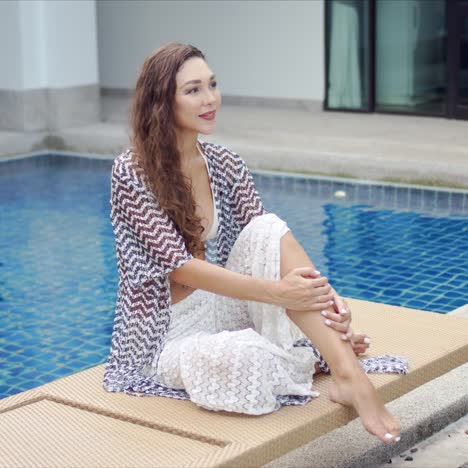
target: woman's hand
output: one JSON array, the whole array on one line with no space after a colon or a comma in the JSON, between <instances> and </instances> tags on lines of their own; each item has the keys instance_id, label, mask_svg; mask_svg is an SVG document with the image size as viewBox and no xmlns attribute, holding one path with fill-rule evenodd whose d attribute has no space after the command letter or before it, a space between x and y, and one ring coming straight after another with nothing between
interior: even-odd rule
<instances>
[{"instance_id":1,"label":"woman's hand","mask_svg":"<svg viewBox=\"0 0 468 468\"><path fill-rule=\"evenodd\" d=\"M287 309L301 311L315 311L319 312L330 307L333 297L333 293L326 277L320 277L320 273L308 267L294 269L277 282L277 288L272 302L281 306Z\"/></svg>"},{"instance_id":2,"label":"woman's hand","mask_svg":"<svg viewBox=\"0 0 468 468\"><path fill-rule=\"evenodd\" d=\"M351 311L346 301L331 287L331 291L333 296L333 310L330 309L321 311L321 315L325 317L325 324L342 334L342 339L345 341L349 340L352 335L352 330L350 329L351 319Z\"/></svg>"},{"instance_id":3,"label":"woman's hand","mask_svg":"<svg viewBox=\"0 0 468 468\"><path fill-rule=\"evenodd\" d=\"M351 319L351 311L346 301L332 288L334 311L322 311L321 313L325 318L325 324L343 334L341 335L342 341L348 341L351 345L356 355L364 354L370 346L370 338L365 333L356 333L350 328Z\"/></svg>"},{"instance_id":4,"label":"woman's hand","mask_svg":"<svg viewBox=\"0 0 468 468\"><path fill-rule=\"evenodd\" d=\"M355 354L358 356L365 353L368 349L371 343L370 339L366 334L362 333L358 333L354 332L350 329L351 333L350 334L349 341Z\"/></svg>"}]
</instances>

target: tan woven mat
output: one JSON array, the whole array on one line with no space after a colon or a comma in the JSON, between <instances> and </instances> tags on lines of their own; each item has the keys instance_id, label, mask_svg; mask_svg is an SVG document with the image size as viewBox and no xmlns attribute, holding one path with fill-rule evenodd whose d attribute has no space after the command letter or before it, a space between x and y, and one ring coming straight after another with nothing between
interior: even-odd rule
<instances>
[{"instance_id":1,"label":"tan woven mat","mask_svg":"<svg viewBox=\"0 0 468 468\"><path fill-rule=\"evenodd\" d=\"M103 365L90 369L0 401L0 466L77 467L132 467L155 466L162 467L259 466L355 418L355 412L327 400L326 389L329 377L317 376L314 387L323 395L303 407L286 407L272 414L261 416L252 416L206 411L189 402L156 397L140 398L105 392L102 388ZM354 329L368 333L372 338L372 355L395 354L405 356L410 360L411 370L407 376L371 375L371 379L385 402L390 401L464 363L468 354L468 319L448 316L349 299L354 315Z\"/></svg>"}]
</instances>

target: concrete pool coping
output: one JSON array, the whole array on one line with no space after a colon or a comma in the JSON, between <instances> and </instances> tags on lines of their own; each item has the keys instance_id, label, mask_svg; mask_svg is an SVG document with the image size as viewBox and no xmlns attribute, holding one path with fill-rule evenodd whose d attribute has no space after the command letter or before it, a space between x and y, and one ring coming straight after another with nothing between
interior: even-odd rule
<instances>
[{"instance_id":1,"label":"concrete pool coping","mask_svg":"<svg viewBox=\"0 0 468 468\"><path fill-rule=\"evenodd\" d=\"M277 170L314 173L328 175L345 175L352 178L375 180L394 180L425 185L439 185L468 188L468 122L437 118L394 115L345 113L281 109L227 105L220 109L217 133L205 139L227 146L238 152L247 162L252 169ZM88 153L117 155L129 145L129 131L125 121L128 104L128 99L103 97L103 121L85 126L65 129L55 132L28 133L16 132L0 132L0 156L25 153L41 150L63 150Z\"/></svg>"},{"instance_id":2,"label":"concrete pool coping","mask_svg":"<svg viewBox=\"0 0 468 468\"><path fill-rule=\"evenodd\" d=\"M455 419L467 410L466 381L466 357L468 350L468 321L464 318L438 314L350 299L351 306L355 312L355 326L368 332L373 338L373 355L402 354L409 358L412 366L407 376L376 374L369 376L384 399L401 419L404 438L400 444L387 448L366 434L357 420L335 431L333 430L355 419L355 414L348 409L332 403L323 396L302 407L287 407L278 412L258 417L205 411L190 402L161 398L138 398L104 392L102 388L102 366L95 367L0 401L0 444L4 465L49 465L75 466L94 460L96 466L122 466L130 463L131 455L138 451L142 465L149 460L159 466L258 466L274 460L271 467L290 466L307 466L307 460L314 460L313 466L374 466L374 462L382 462ZM318 376L315 386L323 394L326 390L329 376ZM323 465L317 464L323 457Z\"/></svg>"},{"instance_id":3,"label":"concrete pool coping","mask_svg":"<svg viewBox=\"0 0 468 468\"><path fill-rule=\"evenodd\" d=\"M468 414L468 364L464 364L385 405L400 420L402 440L398 446L386 446L373 439L367 434L357 419L265 465L266 468L297 468L301 467L326 468L375 468L381 464L388 467L388 460L408 450L416 444L439 432L451 423ZM445 461L450 463L450 455L446 454ZM448 468L448 465L440 464L434 466ZM423 468L413 463L407 465L419 468ZM313 466L309 463L313 459ZM463 462L468 462L468 458Z\"/></svg>"},{"instance_id":4,"label":"concrete pool coping","mask_svg":"<svg viewBox=\"0 0 468 468\"><path fill-rule=\"evenodd\" d=\"M275 177L283 179L289 179L310 180L328 182L334 182L338 184L363 185L381 187L388 187L429 191L464 194L468 196L468 188L452 187L406 183L383 180L363 179L359 179L340 176L312 174L301 172L288 172L276 170L260 169L254 168L250 170L254 174ZM45 149L31 152L7 155L0 155L0 163L12 161L17 161L34 157L49 156L49 155L89 159L94 159L104 161L114 161L116 154L109 154L78 152L74 151L50 149Z\"/></svg>"}]
</instances>

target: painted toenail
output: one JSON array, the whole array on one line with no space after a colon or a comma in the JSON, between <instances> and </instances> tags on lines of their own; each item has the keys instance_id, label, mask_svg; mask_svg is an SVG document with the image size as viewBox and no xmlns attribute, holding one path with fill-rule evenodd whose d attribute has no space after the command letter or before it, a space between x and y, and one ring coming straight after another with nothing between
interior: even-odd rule
<instances>
[{"instance_id":1,"label":"painted toenail","mask_svg":"<svg viewBox=\"0 0 468 468\"><path fill-rule=\"evenodd\" d=\"M392 439L393 437L393 435L389 433L388 433L383 436L387 439Z\"/></svg>"},{"instance_id":2,"label":"painted toenail","mask_svg":"<svg viewBox=\"0 0 468 468\"><path fill-rule=\"evenodd\" d=\"M367 338L363 338L365 339L363 340L365 344L370 344L371 342L370 338L366 337Z\"/></svg>"},{"instance_id":3,"label":"painted toenail","mask_svg":"<svg viewBox=\"0 0 468 468\"><path fill-rule=\"evenodd\" d=\"M330 324L331 326L331 321L327 319L326 321L325 319L325 324L329 326Z\"/></svg>"},{"instance_id":4,"label":"painted toenail","mask_svg":"<svg viewBox=\"0 0 468 468\"><path fill-rule=\"evenodd\" d=\"M325 311L321 311L321 315L325 317L327 316L327 312Z\"/></svg>"},{"instance_id":5,"label":"painted toenail","mask_svg":"<svg viewBox=\"0 0 468 468\"><path fill-rule=\"evenodd\" d=\"M399 442L401 439L401 437L396 437L395 440L395 442Z\"/></svg>"},{"instance_id":6,"label":"painted toenail","mask_svg":"<svg viewBox=\"0 0 468 468\"><path fill-rule=\"evenodd\" d=\"M341 338L343 341L347 341L348 339L349 338L345 335L342 335Z\"/></svg>"},{"instance_id":7,"label":"painted toenail","mask_svg":"<svg viewBox=\"0 0 468 468\"><path fill-rule=\"evenodd\" d=\"M344 315L348 314L347 310L343 308L342 310L341 308L341 312L343 316Z\"/></svg>"}]
</instances>

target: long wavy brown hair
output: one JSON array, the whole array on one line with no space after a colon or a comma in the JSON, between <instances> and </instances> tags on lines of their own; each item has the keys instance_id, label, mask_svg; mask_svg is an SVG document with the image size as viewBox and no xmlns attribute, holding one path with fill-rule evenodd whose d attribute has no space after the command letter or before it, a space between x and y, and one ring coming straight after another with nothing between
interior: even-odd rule
<instances>
[{"instance_id":1,"label":"long wavy brown hair","mask_svg":"<svg viewBox=\"0 0 468 468\"><path fill-rule=\"evenodd\" d=\"M194 57L205 58L202 52L194 46L171 42L159 48L146 58L137 81L131 110L132 142L135 161L142 170L145 181L156 197L160 205L166 212L184 238L188 251L194 255L203 252L204 246L201 237L203 229L200 218L195 214L195 203L190 182L182 173L179 152L176 141L175 122L173 108L176 90L176 74L187 60Z\"/></svg>"}]
</instances>

